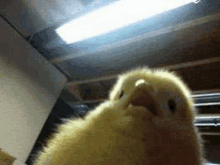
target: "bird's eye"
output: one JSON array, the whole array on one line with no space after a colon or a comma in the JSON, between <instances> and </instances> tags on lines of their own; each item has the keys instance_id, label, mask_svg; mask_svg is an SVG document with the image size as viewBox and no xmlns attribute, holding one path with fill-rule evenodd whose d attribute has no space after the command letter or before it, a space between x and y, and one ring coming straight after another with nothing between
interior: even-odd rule
<instances>
[{"instance_id":1,"label":"bird's eye","mask_svg":"<svg viewBox=\"0 0 220 165\"><path fill-rule=\"evenodd\" d=\"M122 98L124 94L124 91L122 90L119 96L119 98Z\"/></svg>"},{"instance_id":2,"label":"bird's eye","mask_svg":"<svg viewBox=\"0 0 220 165\"><path fill-rule=\"evenodd\" d=\"M174 113L175 113L176 109L176 105L175 100L171 99L169 100L168 101L168 106L171 112Z\"/></svg>"}]
</instances>

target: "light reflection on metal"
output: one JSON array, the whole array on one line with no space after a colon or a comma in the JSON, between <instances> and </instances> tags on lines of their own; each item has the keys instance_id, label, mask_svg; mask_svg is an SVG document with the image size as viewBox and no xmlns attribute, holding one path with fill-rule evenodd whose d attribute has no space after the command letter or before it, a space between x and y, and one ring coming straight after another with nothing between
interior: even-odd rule
<instances>
[{"instance_id":1,"label":"light reflection on metal","mask_svg":"<svg viewBox=\"0 0 220 165\"><path fill-rule=\"evenodd\" d=\"M193 125L198 126L220 126L220 124L210 123L196 123Z\"/></svg>"},{"instance_id":2,"label":"light reflection on metal","mask_svg":"<svg viewBox=\"0 0 220 165\"><path fill-rule=\"evenodd\" d=\"M212 103L205 103L193 104L196 106L207 106L220 105L220 102L214 102Z\"/></svg>"},{"instance_id":3,"label":"light reflection on metal","mask_svg":"<svg viewBox=\"0 0 220 165\"><path fill-rule=\"evenodd\" d=\"M220 119L220 116L204 116L202 117L195 117L195 119Z\"/></svg>"},{"instance_id":4,"label":"light reflection on metal","mask_svg":"<svg viewBox=\"0 0 220 165\"><path fill-rule=\"evenodd\" d=\"M220 93L207 93L209 94L205 93L207 94L202 94L192 95L192 97L200 97L213 96L220 96Z\"/></svg>"}]
</instances>

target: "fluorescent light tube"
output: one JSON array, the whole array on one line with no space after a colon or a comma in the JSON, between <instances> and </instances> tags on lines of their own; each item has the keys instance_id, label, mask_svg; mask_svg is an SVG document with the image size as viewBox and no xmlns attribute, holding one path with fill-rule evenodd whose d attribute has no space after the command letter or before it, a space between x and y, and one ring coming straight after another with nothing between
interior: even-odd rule
<instances>
[{"instance_id":1,"label":"fluorescent light tube","mask_svg":"<svg viewBox=\"0 0 220 165\"><path fill-rule=\"evenodd\" d=\"M93 12L78 18L56 29L56 33L68 44L73 43L91 38L100 35L104 34L109 32L145 19L157 14L179 7L186 4L194 2L197 4L198 0L153 0L149 1L143 0L121 0L112 4L102 8Z\"/></svg>"}]
</instances>

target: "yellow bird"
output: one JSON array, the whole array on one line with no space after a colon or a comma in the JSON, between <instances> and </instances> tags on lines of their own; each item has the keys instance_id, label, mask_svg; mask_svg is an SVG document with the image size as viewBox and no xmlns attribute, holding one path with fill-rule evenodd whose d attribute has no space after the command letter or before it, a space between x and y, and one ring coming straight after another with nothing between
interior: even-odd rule
<instances>
[{"instance_id":1,"label":"yellow bird","mask_svg":"<svg viewBox=\"0 0 220 165\"><path fill-rule=\"evenodd\" d=\"M34 165L189 165L200 165L205 163L203 152L203 143L196 128L194 126L194 122L195 109L189 88L184 83L175 73L163 70L150 69L146 67L140 67L129 71L118 76L118 80L110 92L109 98L98 106L83 119L75 119L69 120L58 128L59 133L55 134L48 142L48 145L38 155Z\"/></svg>"}]
</instances>

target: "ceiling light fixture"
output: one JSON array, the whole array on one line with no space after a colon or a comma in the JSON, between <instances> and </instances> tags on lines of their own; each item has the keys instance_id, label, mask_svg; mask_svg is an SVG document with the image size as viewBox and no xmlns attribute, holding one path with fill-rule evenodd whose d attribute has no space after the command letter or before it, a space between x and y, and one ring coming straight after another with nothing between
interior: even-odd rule
<instances>
[{"instance_id":1,"label":"ceiling light fixture","mask_svg":"<svg viewBox=\"0 0 220 165\"><path fill-rule=\"evenodd\" d=\"M104 34L109 32L145 19L157 14L188 4L193 2L198 4L199 0L165 0L167 1L161 0L155 0L151 1L141 0L120 0L100 9L88 14L82 16L56 29L56 33L68 44L69 44L84 40L100 35Z\"/></svg>"}]
</instances>

